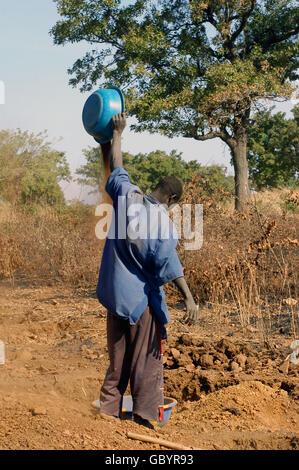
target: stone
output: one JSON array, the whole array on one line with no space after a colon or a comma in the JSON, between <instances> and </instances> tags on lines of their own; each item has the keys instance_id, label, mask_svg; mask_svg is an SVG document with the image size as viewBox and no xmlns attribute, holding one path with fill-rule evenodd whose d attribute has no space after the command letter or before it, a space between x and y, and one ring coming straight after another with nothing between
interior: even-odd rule
<instances>
[{"instance_id":1,"label":"stone","mask_svg":"<svg viewBox=\"0 0 299 470\"><path fill-rule=\"evenodd\" d=\"M177 362L178 366L183 367L184 367L188 364L189 364L191 360L189 356L186 354L181 354L177 360Z\"/></svg>"},{"instance_id":2,"label":"stone","mask_svg":"<svg viewBox=\"0 0 299 470\"><path fill-rule=\"evenodd\" d=\"M200 358L200 363L202 367L212 367L214 362L213 360L213 356L212 356L208 354L203 354Z\"/></svg>"},{"instance_id":3,"label":"stone","mask_svg":"<svg viewBox=\"0 0 299 470\"><path fill-rule=\"evenodd\" d=\"M182 341L184 345L189 346L192 344L192 338L191 336L187 334L183 334L181 337L181 341Z\"/></svg>"},{"instance_id":4,"label":"stone","mask_svg":"<svg viewBox=\"0 0 299 470\"><path fill-rule=\"evenodd\" d=\"M234 407L229 407L225 408L225 411L229 412L234 415L238 416L241 415L241 411L238 408Z\"/></svg>"},{"instance_id":5,"label":"stone","mask_svg":"<svg viewBox=\"0 0 299 470\"><path fill-rule=\"evenodd\" d=\"M179 358L181 353L175 348L172 348L171 350L172 356L175 357L173 358L177 360Z\"/></svg>"},{"instance_id":6,"label":"stone","mask_svg":"<svg viewBox=\"0 0 299 470\"><path fill-rule=\"evenodd\" d=\"M235 360L239 365L242 369L245 369L245 365L247 361L247 357L243 354L242 355L241 353L236 356L235 355Z\"/></svg>"},{"instance_id":7,"label":"stone","mask_svg":"<svg viewBox=\"0 0 299 470\"><path fill-rule=\"evenodd\" d=\"M288 359L284 361L279 365L278 369L281 373L288 374L289 366L289 361Z\"/></svg>"},{"instance_id":8,"label":"stone","mask_svg":"<svg viewBox=\"0 0 299 470\"><path fill-rule=\"evenodd\" d=\"M36 406L37 407L33 407L28 410L32 413L33 416L43 415L46 415L47 414L47 410L46 409L42 407Z\"/></svg>"},{"instance_id":9,"label":"stone","mask_svg":"<svg viewBox=\"0 0 299 470\"><path fill-rule=\"evenodd\" d=\"M230 370L234 372L240 372L242 369L237 362L233 361L232 361L230 365Z\"/></svg>"}]
</instances>

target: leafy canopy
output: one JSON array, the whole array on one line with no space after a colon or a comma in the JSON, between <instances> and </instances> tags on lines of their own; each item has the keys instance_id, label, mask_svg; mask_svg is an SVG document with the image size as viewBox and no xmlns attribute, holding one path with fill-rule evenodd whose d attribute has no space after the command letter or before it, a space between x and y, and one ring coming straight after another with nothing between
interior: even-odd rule
<instances>
[{"instance_id":1,"label":"leafy canopy","mask_svg":"<svg viewBox=\"0 0 299 470\"><path fill-rule=\"evenodd\" d=\"M138 123L132 127L137 131L148 130L173 136L178 135L203 140L218 136L231 146L238 137L238 129L246 124L244 118L252 105L259 103L261 99L288 98L292 91L290 83L297 78L296 71L298 67L298 43L295 39L298 28L299 8L293 0L141 0L130 1L110 0L55 0L60 18L51 31L55 44L61 44L85 41L94 47L82 58L77 60L69 71L72 76L70 83L74 86L80 85L82 91L90 90L96 85L118 84L125 91L129 113L137 117Z\"/></svg>"},{"instance_id":2,"label":"leafy canopy","mask_svg":"<svg viewBox=\"0 0 299 470\"><path fill-rule=\"evenodd\" d=\"M299 168L299 107L298 105L293 109L294 119L285 119L285 113L279 112L272 115L271 111L262 111L257 114L249 130L247 151L249 168L249 174L253 185L255 189L267 188L290 187L298 184Z\"/></svg>"},{"instance_id":3,"label":"leafy canopy","mask_svg":"<svg viewBox=\"0 0 299 470\"><path fill-rule=\"evenodd\" d=\"M27 203L34 202L54 205L64 203L64 195L58 183L63 180L70 181L70 170L64 153L52 149L51 144L47 142L45 133L33 134L19 129L15 131L11 130L4 130L0 131L0 197L9 202L14 203Z\"/></svg>"},{"instance_id":4,"label":"leafy canopy","mask_svg":"<svg viewBox=\"0 0 299 470\"><path fill-rule=\"evenodd\" d=\"M123 157L124 166L128 172L133 183L139 186L141 190L145 193L151 192L162 177L167 176L176 176L185 184L189 183L194 177L200 177L202 182L209 182L205 186L205 191L210 191L211 195L217 187L232 194L233 190L233 177L226 174L226 168L221 166L215 165L204 167L194 160L187 162L183 160L181 154L173 150L170 154L160 150L156 150L147 154L140 153L136 155L124 152ZM104 172L100 147L95 148L90 148L83 151L87 162L76 171L79 176L77 181L95 188L93 192L104 189L98 183L103 180Z\"/></svg>"}]
</instances>

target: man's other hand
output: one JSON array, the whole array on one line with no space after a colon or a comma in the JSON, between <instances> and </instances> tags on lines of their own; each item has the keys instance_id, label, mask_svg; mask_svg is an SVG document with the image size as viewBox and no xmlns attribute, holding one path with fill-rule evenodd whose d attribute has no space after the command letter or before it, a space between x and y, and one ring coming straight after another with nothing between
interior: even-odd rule
<instances>
[{"instance_id":1,"label":"man's other hand","mask_svg":"<svg viewBox=\"0 0 299 470\"><path fill-rule=\"evenodd\" d=\"M126 114L124 113L118 113L120 114L116 114L112 119L113 131L119 134L122 134L123 131L126 126Z\"/></svg>"},{"instance_id":2,"label":"man's other hand","mask_svg":"<svg viewBox=\"0 0 299 470\"><path fill-rule=\"evenodd\" d=\"M196 322L198 319L198 312L199 308L198 305L195 304L193 297L189 297L185 299L186 313L183 319L186 323L191 325L196 323Z\"/></svg>"}]
</instances>

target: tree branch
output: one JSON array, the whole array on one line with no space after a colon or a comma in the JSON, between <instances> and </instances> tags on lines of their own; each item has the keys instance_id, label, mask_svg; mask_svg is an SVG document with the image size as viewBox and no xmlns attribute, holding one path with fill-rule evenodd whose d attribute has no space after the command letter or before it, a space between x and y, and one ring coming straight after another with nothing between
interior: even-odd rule
<instances>
[{"instance_id":1,"label":"tree branch","mask_svg":"<svg viewBox=\"0 0 299 470\"><path fill-rule=\"evenodd\" d=\"M241 22L239 26L235 32L231 35L231 42L233 42L240 34L243 30L249 17L254 9L256 5L256 0L252 0L251 3L250 9L242 16Z\"/></svg>"},{"instance_id":2,"label":"tree branch","mask_svg":"<svg viewBox=\"0 0 299 470\"><path fill-rule=\"evenodd\" d=\"M225 136L224 132L218 131L212 131L204 135L200 135L196 134L191 136L196 140L200 141L204 141L218 137L223 139L224 141Z\"/></svg>"},{"instance_id":3,"label":"tree branch","mask_svg":"<svg viewBox=\"0 0 299 470\"><path fill-rule=\"evenodd\" d=\"M284 41L299 33L299 26L297 26L297 27L290 31L278 37L271 30L271 33L272 37L267 39L263 44L262 42L263 52L267 51L272 45L273 45Z\"/></svg>"}]
</instances>

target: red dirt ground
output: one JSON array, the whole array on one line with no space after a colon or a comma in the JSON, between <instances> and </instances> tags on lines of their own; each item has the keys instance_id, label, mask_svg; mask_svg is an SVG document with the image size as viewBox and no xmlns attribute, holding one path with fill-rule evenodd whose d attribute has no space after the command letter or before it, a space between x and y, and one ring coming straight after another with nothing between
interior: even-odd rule
<instances>
[{"instance_id":1,"label":"red dirt ground","mask_svg":"<svg viewBox=\"0 0 299 470\"><path fill-rule=\"evenodd\" d=\"M101 419L90 403L98 397L108 363L105 326L105 311L90 290L74 289L57 284L25 283L18 281L13 289L7 281L0 281L0 338L5 344L6 363L0 366L0 449L109 449L113 450L166 449L160 445L131 440L126 436L129 431L164 439L197 449L299 449L299 367L284 360L291 351L289 347L293 338L287 331L280 330L270 344L264 344L259 331L252 327L245 330L240 328L234 315L224 314L220 323L208 308L202 308L199 324L189 327L181 321L182 313L178 306L170 306L171 322L168 328L168 341L164 343L165 395L179 400L167 425L157 430L150 430L130 421L108 422Z\"/></svg>"}]
</instances>

